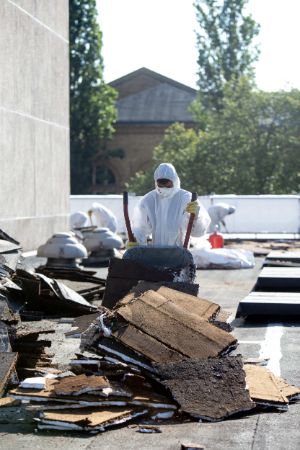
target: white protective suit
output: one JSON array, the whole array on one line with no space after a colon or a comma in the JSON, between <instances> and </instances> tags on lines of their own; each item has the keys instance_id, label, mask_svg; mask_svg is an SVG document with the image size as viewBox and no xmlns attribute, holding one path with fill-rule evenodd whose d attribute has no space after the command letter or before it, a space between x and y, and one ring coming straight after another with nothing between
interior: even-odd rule
<instances>
[{"instance_id":1,"label":"white protective suit","mask_svg":"<svg viewBox=\"0 0 300 450\"><path fill-rule=\"evenodd\" d=\"M71 229L74 230L80 228L89 226L89 219L88 215L85 212L80 211L73 213L70 217L70 221Z\"/></svg>"},{"instance_id":2,"label":"white protective suit","mask_svg":"<svg viewBox=\"0 0 300 450\"><path fill-rule=\"evenodd\" d=\"M225 228L225 224L224 219L227 215L234 213L236 208L232 205L231 205L224 203L216 203L208 208L208 213L211 219L211 222L209 227L208 232L213 232L217 230L220 226L222 223Z\"/></svg>"},{"instance_id":3,"label":"white protective suit","mask_svg":"<svg viewBox=\"0 0 300 450\"><path fill-rule=\"evenodd\" d=\"M159 188L156 183L156 188L145 195L136 207L133 216L133 232L139 244L147 244L147 238L152 234L152 243L156 245L172 245L183 246L185 235L190 215L185 210L186 206L191 200L191 193L180 188L180 180L173 165L168 163L164 163L159 165L154 174L155 183L158 179L167 179L173 181L173 188ZM201 236L205 233L210 222L209 216L205 208L198 202L200 209L198 216L194 222L191 235L197 237Z\"/></svg>"},{"instance_id":4,"label":"white protective suit","mask_svg":"<svg viewBox=\"0 0 300 450\"><path fill-rule=\"evenodd\" d=\"M107 208L99 203L94 202L90 209L93 213L93 214L96 219L96 223L93 222L93 225L97 225L99 227L103 228L107 228L113 232L114 233L116 233L117 229L117 220L115 215Z\"/></svg>"}]
</instances>

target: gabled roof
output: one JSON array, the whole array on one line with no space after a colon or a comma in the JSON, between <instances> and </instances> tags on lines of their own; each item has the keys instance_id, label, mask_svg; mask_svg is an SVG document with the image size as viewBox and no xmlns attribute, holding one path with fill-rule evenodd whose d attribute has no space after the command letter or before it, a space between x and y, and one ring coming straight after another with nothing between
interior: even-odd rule
<instances>
[{"instance_id":1,"label":"gabled roof","mask_svg":"<svg viewBox=\"0 0 300 450\"><path fill-rule=\"evenodd\" d=\"M119 91L119 100L117 101L118 119L118 123L160 123L187 122L193 122L193 118L188 111L189 106L195 98L197 93L196 90L150 70L145 68L142 68L116 80L109 84Z\"/></svg>"},{"instance_id":2,"label":"gabled roof","mask_svg":"<svg viewBox=\"0 0 300 450\"><path fill-rule=\"evenodd\" d=\"M128 94L128 87L131 94L136 93L144 89L144 87L147 83L147 87L151 87L157 85L161 83L166 83L172 85L188 92L196 94L196 90L190 87L158 73L144 67L143 67L111 82L108 84L116 89L119 93L119 99Z\"/></svg>"},{"instance_id":3,"label":"gabled roof","mask_svg":"<svg viewBox=\"0 0 300 450\"><path fill-rule=\"evenodd\" d=\"M194 99L196 94L185 91L169 84L164 83L157 86L141 91L138 93L125 97L117 102L118 118L118 123L122 122L157 123L170 123L178 121L183 122L192 122L193 118L188 111L188 108Z\"/></svg>"}]
</instances>

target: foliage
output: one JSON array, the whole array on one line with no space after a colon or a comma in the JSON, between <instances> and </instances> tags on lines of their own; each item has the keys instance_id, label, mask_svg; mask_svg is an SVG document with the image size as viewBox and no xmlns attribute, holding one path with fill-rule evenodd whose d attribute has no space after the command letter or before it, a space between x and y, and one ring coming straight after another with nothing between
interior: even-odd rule
<instances>
[{"instance_id":1,"label":"foliage","mask_svg":"<svg viewBox=\"0 0 300 450\"><path fill-rule=\"evenodd\" d=\"M172 162L177 169L183 188L193 191L197 191L200 196L214 192L220 194L289 194L299 192L300 180L300 91L267 93L253 89L252 83L244 77L237 82L228 83L224 88L223 110L209 112L206 131L185 130L183 125L175 124L169 128L163 141L154 151L154 166L159 162ZM149 189L149 182L153 176L153 170L131 180L130 185L139 195Z\"/></svg>"},{"instance_id":2,"label":"foliage","mask_svg":"<svg viewBox=\"0 0 300 450\"><path fill-rule=\"evenodd\" d=\"M270 93L254 91L246 79L241 79L238 85L229 83L225 88L224 105L222 112L212 114L209 128L200 141L194 167L200 167L201 178L207 174L206 183L207 192L246 194L286 194L299 191L300 155L300 125L298 119L300 111L300 91Z\"/></svg>"},{"instance_id":3,"label":"foliage","mask_svg":"<svg viewBox=\"0 0 300 450\"><path fill-rule=\"evenodd\" d=\"M103 60L101 56L102 36L97 20L96 0L69 0L70 42L70 94L71 160L71 190L73 194L84 194L89 192L92 178L92 164L95 156L104 160L111 156L105 147L106 141L114 133L113 124L116 119L116 111L115 107L116 93L114 89L104 83L103 76Z\"/></svg>"},{"instance_id":4,"label":"foliage","mask_svg":"<svg viewBox=\"0 0 300 450\"><path fill-rule=\"evenodd\" d=\"M162 143L155 148L153 159L152 167L145 172L138 172L134 177L130 179L127 188L139 195L143 195L148 191L154 189L154 181L153 176L155 168L162 162L168 162L173 164L179 169L178 174L184 178L188 178L190 166L195 156L197 139L197 133L192 129L185 129L184 124L176 123L167 129Z\"/></svg>"},{"instance_id":5,"label":"foliage","mask_svg":"<svg viewBox=\"0 0 300 450\"><path fill-rule=\"evenodd\" d=\"M220 109L222 106L222 102L224 87L227 82L238 81L241 76L253 77L253 63L258 59L258 50L253 44L253 40L259 31L259 27L250 15L244 14L244 9L249 0L195 0L195 6L199 29L197 33L198 63L198 85L201 97L201 103L206 107Z\"/></svg>"}]
</instances>

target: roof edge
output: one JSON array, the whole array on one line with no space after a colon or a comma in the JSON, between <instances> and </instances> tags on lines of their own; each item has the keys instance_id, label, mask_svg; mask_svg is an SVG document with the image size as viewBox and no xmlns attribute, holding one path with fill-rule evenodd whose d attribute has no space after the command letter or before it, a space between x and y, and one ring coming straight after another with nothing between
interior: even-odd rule
<instances>
[{"instance_id":1,"label":"roof edge","mask_svg":"<svg viewBox=\"0 0 300 450\"><path fill-rule=\"evenodd\" d=\"M160 74L145 67L136 70L130 73L112 81L107 84L113 87L115 87L119 86L122 83L132 79L141 74L150 76L160 81L161 82L168 82L168 83L193 93L197 93L197 90L191 87L170 78Z\"/></svg>"}]
</instances>

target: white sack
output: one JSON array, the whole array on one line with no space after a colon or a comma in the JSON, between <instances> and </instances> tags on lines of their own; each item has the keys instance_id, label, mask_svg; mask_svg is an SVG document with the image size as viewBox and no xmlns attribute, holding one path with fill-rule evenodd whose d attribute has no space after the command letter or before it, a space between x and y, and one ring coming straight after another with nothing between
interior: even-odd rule
<instances>
[{"instance_id":1,"label":"white sack","mask_svg":"<svg viewBox=\"0 0 300 450\"><path fill-rule=\"evenodd\" d=\"M223 248L217 249L192 248L190 250L193 256L195 264L197 268L235 269L249 268L253 268L255 264L254 253L248 250L228 249Z\"/></svg>"}]
</instances>

